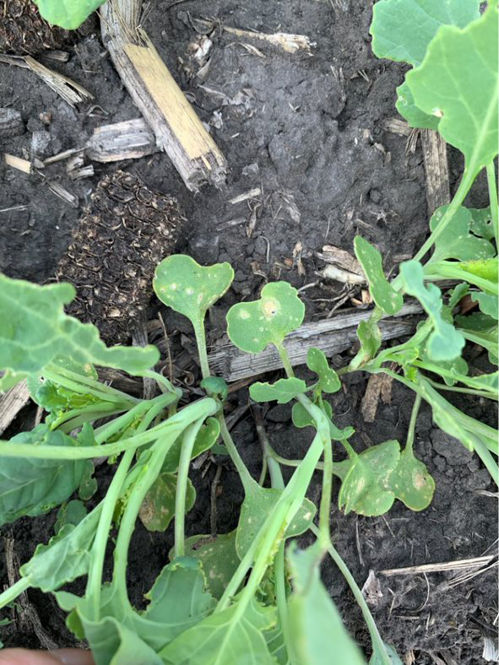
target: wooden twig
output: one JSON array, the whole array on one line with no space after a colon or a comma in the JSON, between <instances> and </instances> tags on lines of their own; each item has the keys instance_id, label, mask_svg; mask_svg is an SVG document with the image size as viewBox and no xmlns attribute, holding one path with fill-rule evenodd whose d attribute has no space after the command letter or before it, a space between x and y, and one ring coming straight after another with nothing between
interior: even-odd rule
<instances>
[{"instance_id":1,"label":"wooden twig","mask_svg":"<svg viewBox=\"0 0 499 665\"><path fill-rule=\"evenodd\" d=\"M441 563L432 563L400 568L382 570L378 573L386 576L405 575L416 575L424 573L430 573L445 572L466 569L480 568L488 565L496 559L496 555L484 556Z\"/></svg>"},{"instance_id":2,"label":"wooden twig","mask_svg":"<svg viewBox=\"0 0 499 665\"><path fill-rule=\"evenodd\" d=\"M446 146L445 142L438 132L426 129L421 131L421 138L426 177L426 195L429 215L433 214L435 209L450 202L450 190Z\"/></svg>"},{"instance_id":3,"label":"wooden twig","mask_svg":"<svg viewBox=\"0 0 499 665\"><path fill-rule=\"evenodd\" d=\"M326 320L305 324L286 338L285 345L293 366L297 366L305 363L308 349L312 346L323 350L327 357L346 350L357 341L356 331L358 323L369 318L372 313L368 311L356 312L342 314ZM281 368L282 364L276 350L271 346L258 354L245 354L228 342L209 355L209 362L212 372L220 375L230 382ZM420 305L410 304L404 306L395 318L382 320L380 324L381 333L384 340L410 334L415 326L414 320L405 320L401 317L421 313Z\"/></svg>"},{"instance_id":4,"label":"wooden twig","mask_svg":"<svg viewBox=\"0 0 499 665\"><path fill-rule=\"evenodd\" d=\"M101 7L101 26L104 43L125 86L155 134L158 147L167 153L188 188L196 192L205 181L220 187L225 180L226 160L205 128L165 65L145 32L139 26L140 0L110 0Z\"/></svg>"},{"instance_id":5,"label":"wooden twig","mask_svg":"<svg viewBox=\"0 0 499 665\"><path fill-rule=\"evenodd\" d=\"M4 432L14 419L22 408L28 403L30 396L26 381L22 381L4 394L0 396L0 435Z\"/></svg>"}]
</instances>

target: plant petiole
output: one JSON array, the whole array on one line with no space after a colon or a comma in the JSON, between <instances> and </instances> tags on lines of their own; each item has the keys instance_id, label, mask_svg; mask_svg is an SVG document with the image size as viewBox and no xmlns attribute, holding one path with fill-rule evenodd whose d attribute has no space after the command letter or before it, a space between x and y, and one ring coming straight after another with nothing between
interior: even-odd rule
<instances>
[{"instance_id":1,"label":"plant petiole","mask_svg":"<svg viewBox=\"0 0 499 665\"><path fill-rule=\"evenodd\" d=\"M492 223L494 231L494 235L496 243L496 247L499 247L499 212L498 203L497 182L494 161L492 160L486 167L487 179Z\"/></svg>"}]
</instances>

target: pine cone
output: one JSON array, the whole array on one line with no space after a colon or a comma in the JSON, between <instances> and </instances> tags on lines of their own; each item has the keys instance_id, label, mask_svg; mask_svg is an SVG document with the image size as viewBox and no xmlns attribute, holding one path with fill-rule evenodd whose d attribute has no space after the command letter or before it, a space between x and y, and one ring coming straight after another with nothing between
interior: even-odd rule
<instances>
[{"instance_id":1,"label":"pine cone","mask_svg":"<svg viewBox=\"0 0 499 665\"><path fill-rule=\"evenodd\" d=\"M56 27L51 27L40 15L37 7L32 0L0 0L0 53L14 53L18 55L34 55L47 49L60 49L75 43L79 34Z\"/></svg>"},{"instance_id":2,"label":"pine cone","mask_svg":"<svg viewBox=\"0 0 499 665\"><path fill-rule=\"evenodd\" d=\"M141 314L148 306L152 293L152 281L156 265L173 251L183 225L186 220L181 214L175 200L147 188L137 176L120 171L101 179L91 199L90 206L85 212L73 234L72 243L61 260L56 274L58 281L67 281L73 284L77 291L77 297L66 309L67 313L85 322L91 322L99 328L102 338L109 343L125 342L130 336Z\"/></svg>"}]
</instances>

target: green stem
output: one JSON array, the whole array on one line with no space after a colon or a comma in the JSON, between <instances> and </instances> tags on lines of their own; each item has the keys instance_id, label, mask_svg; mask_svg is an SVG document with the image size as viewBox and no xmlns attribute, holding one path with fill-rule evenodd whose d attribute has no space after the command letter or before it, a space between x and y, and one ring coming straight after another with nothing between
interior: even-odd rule
<instances>
[{"instance_id":1,"label":"green stem","mask_svg":"<svg viewBox=\"0 0 499 665\"><path fill-rule=\"evenodd\" d=\"M129 448L136 449L157 439L165 434L173 433L177 436L184 430L186 426L195 420L215 414L218 408L216 401L211 398L206 397L185 407L166 421L143 433L122 439L114 443L95 446L83 446L79 447L67 446L34 446L30 444L12 443L8 441L0 440L0 457L23 457L37 459L66 459L70 460L83 459L89 459L116 455Z\"/></svg>"},{"instance_id":2,"label":"green stem","mask_svg":"<svg viewBox=\"0 0 499 665\"><path fill-rule=\"evenodd\" d=\"M491 213L492 224L493 226L496 243L496 247L499 247L499 216L498 201L497 184L494 161L492 160L486 167L488 187L489 191L489 198Z\"/></svg>"},{"instance_id":3,"label":"green stem","mask_svg":"<svg viewBox=\"0 0 499 665\"><path fill-rule=\"evenodd\" d=\"M233 462L240 477L245 493L249 492L252 485L255 482L252 477L242 459L233 440L227 427L223 412L218 417L220 425L222 439Z\"/></svg>"},{"instance_id":4,"label":"green stem","mask_svg":"<svg viewBox=\"0 0 499 665\"><path fill-rule=\"evenodd\" d=\"M181 449L177 477L175 504L174 547L175 549L175 557L180 557L185 555L185 511L188 475L193 449L197 435L204 421L200 420L189 427L184 431Z\"/></svg>"},{"instance_id":5,"label":"green stem","mask_svg":"<svg viewBox=\"0 0 499 665\"><path fill-rule=\"evenodd\" d=\"M8 588L2 593L0 595L0 609L12 603L16 598L30 587L30 582L29 577L21 577L17 582Z\"/></svg>"},{"instance_id":6,"label":"green stem","mask_svg":"<svg viewBox=\"0 0 499 665\"><path fill-rule=\"evenodd\" d=\"M391 659L387 653L384 644L372 615L359 587L350 571L340 555L331 543L327 546L327 551L339 569L350 588L360 608L371 638L373 649L381 659L382 665L392 665ZM318 537L319 532L316 526L312 524L311 531Z\"/></svg>"},{"instance_id":7,"label":"green stem","mask_svg":"<svg viewBox=\"0 0 499 665\"><path fill-rule=\"evenodd\" d=\"M440 383L427 378L427 381L436 389L444 391L453 392L476 396L481 397L495 401L498 401L498 396L487 391L482 391L477 389L465 388L453 386L449 386L445 384Z\"/></svg>"},{"instance_id":8,"label":"green stem","mask_svg":"<svg viewBox=\"0 0 499 665\"><path fill-rule=\"evenodd\" d=\"M43 371L43 377L55 383L61 385L80 394L91 394L103 401L111 401L129 404L131 406L139 402L139 398L134 398L127 394L104 384L92 378L77 373L57 365L48 365Z\"/></svg>"},{"instance_id":9,"label":"green stem","mask_svg":"<svg viewBox=\"0 0 499 665\"><path fill-rule=\"evenodd\" d=\"M165 377L161 374L153 370L146 370L141 376L155 380L159 387L167 392L173 393L180 399L182 396L182 391L179 389L174 387L172 383Z\"/></svg>"},{"instance_id":10,"label":"green stem","mask_svg":"<svg viewBox=\"0 0 499 665\"><path fill-rule=\"evenodd\" d=\"M103 404L98 404L90 405L81 409L73 409L64 413L55 420L51 422L50 427L53 430L59 428L65 432L69 432L87 422L93 422L93 421L118 414L129 409L128 405L123 405L119 407L114 403L109 403Z\"/></svg>"},{"instance_id":11,"label":"green stem","mask_svg":"<svg viewBox=\"0 0 499 665\"><path fill-rule=\"evenodd\" d=\"M474 445L474 449L480 458L482 462L489 472L496 485L499 486L499 470L497 462L494 459L490 451L485 444L481 441L476 441Z\"/></svg>"},{"instance_id":12,"label":"green stem","mask_svg":"<svg viewBox=\"0 0 499 665\"><path fill-rule=\"evenodd\" d=\"M119 498L125 478L134 456L134 450L128 450L124 455L113 478L105 496L93 545L85 595L90 599L92 606L92 614L91 619L98 622L100 617L100 613L102 578L106 549L116 504Z\"/></svg>"},{"instance_id":13,"label":"green stem","mask_svg":"<svg viewBox=\"0 0 499 665\"><path fill-rule=\"evenodd\" d=\"M208 360L206 341L206 337L204 325L204 321L202 321L198 324L193 323L200 364L201 371L203 378L208 378L210 375L210 370Z\"/></svg>"},{"instance_id":14,"label":"green stem","mask_svg":"<svg viewBox=\"0 0 499 665\"><path fill-rule=\"evenodd\" d=\"M405 449L412 454L415 434L415 428L420 407L422 397L418 394L416 394L412 409L408 430Z\"/></svg>"}]
</instances>

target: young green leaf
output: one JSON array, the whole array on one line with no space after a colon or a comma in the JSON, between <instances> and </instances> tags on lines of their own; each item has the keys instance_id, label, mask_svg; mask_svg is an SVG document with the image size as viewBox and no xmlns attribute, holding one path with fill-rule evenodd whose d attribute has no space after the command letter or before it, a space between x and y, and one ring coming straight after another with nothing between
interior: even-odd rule
<instances>
[{"instance_id":1,"label":"young green leaf","mask_svg":"<svg viewBox=\"0 0 499 665\"><path fill-rule=\"evenodd\" d=\"M427 349L429 357L436 361L449 361L458 357L465 343L464 335L455 329L453 325L442 318L442 303L440 289L433 284L425 285L423 267L417 261L411 260L401 264L400 271L405 291L418 299L431 320L434 330L429 336Z\"/></svg>"},{"instance_id":2,"label":"young green leaf","mask_svg":"<svg viewBox=\"0 0 499 665\"><path fill-rule=\"evenodd\" d=\"M475 175L495 158L498 151L498 112L497 105L498 83L497 56L498 28L498 15L496 3L490 3L485 13L462 29L451 26L443 26L430 44L422 64L408 73L406 79L418 107L425 112L441 118L438 129L444 139L463 153L465 157L465 165L471 175Z\"/></svg>"},{"instance_id":3,"label":"young green leaf","mask_svg":"<svg viewBox=\"0 0 499 665\"><path fill-rule=\"evenodd\" d=\"M274 607L265 607L253 599L240 617L237 603L222 611L212 614L190 629L184 632L159 653L166 665L233 665L237 664L252 665L276 665L269 651L263 633L276 625L276 611Z\"/></svg>"},{"instance_id":4,"label":"young green leaf","mask_svg":"<svg viewBox=\"0 0 499 665\"><path fill-rule=\"evenodd\" d=\"M215 536L207 535L198 535L185 539L185 554L200 561L206 577L205 582L208 590L215 599L221 599L226 587L236 570L240 562L236 549L236 529L226 534L219 534Z\"/></svg>"},{"instance_id":5,"label":"young green leaf","mask_svg":"<svg viewBox=\"0 0 499 665\"><path fill-rule=\"evenodd\" d=\"M264 350L271 343L277 346L281 344L287 334L298 328L303 321L305 310L303 302L298 298L297 291L292 286L285 282L275 282L266 285L262 290L260 299L252 302L239 303L231 307L227 315L228 328L227 332L230 339L238 348L249 353L257 353Z\"/></svg>"},{"instance_id":6,"label":"young green leaf","mask_svg":"<svg viewBox=\"0 0 499 665\"><path fill-rule=\"evenodd\" d=\"M351 467L342 483L338 499L339 507L347 514L352 511L365 516L374 516L381 515L387 512L393 504L395 497L393 492L389 487L388 481L391 475L396 468L400 457L400 447L398 441L390 440L369 448L353 460Z\"/></svg>"},{"instance_id":7,"label":"young green leaf","mask_svg":"<svg viewBox=\"0 0 499 665\"><path fill-rule=\"evenodd\" d=\"M381 308L386 314L392 315L398 312L403 304L403 299L402 295L394 290L385 277L383 270L381 254L377 249L360 236L356 236L354 240L354 248L357 259L360 262L368 280L371 294L377 306Z\"/></svg>"},{"instance_id":8,"label":"young green leaf","mask_svg":"<svg viewBox=\"0 0 499 665\"><path fill-rule=\"evenodd\" d=\"M186 255L173 255L163 260L157 267L153 283L154 290L159 299L165 304L189 319L195 329L201 327L207 310L219 299L224 295L230 286L234 277L233 269L228 262L205 267L200 265L193 259Z\"/></svg>"},{"instance_id":9,"label":"young green leaf","mask_svg":"<svg viewBox=\"0 0 499 665\"><path fill-rule=\"evenodd\" d=\"M369 31L373 36L372 46L374 54L379 58L386 58L397 61L403 61L415 66L422 62L429 44L442 25L453 25L463 28L469 23L479 17L480 0L448 0L444 3L434 2L434 0L381 0L374 5L373 12L373 20Z\"/></svg>"},{"instance_id":10,"label":"young green leaf","mask_svg":"<svg viewBox=\"0 0 499 665\"><path fill-rule=\"evenodd\" d=\"M318 392L322 392L330 394L337 392L341 387L341 382L336 372L330 367L326 356L323 351L313 347L308 350L306 364L309 369L318 375L319 381L316 389Z\"/></svg>"},{"instance_id":11,"label":"young green leaf","mask_svg":"<svg viewBox=\"0 0 499 665\"><path fill-rule=\"evenodd\" d=\"M280 404L284 404L289 402L297 396L306 392L307 387L304 381L295 377L280 379L273 384L266 382L256 382L250 386L250 395L253 400L257 402L267 402L276 400Z\"/></svg>"},{"instance_id":12,"label":"young green leaf","mask_svg":"<svg viewBox=\"0 0 499 665\"><path fill-rule=\"evenodd\" d=\"M3 459L0 468L0 524L11 522L24 515L35 516L43 514L67 500L78 487L85 473L91 473L93 466L90 461L43 460L26 457L11 457ZM34 446L77 446L76 441L60 431L51 431L44 423L30 431L18 434L9 441L13 447L18 443L30 444Z\"/></svg>"},{"instance_id":13,"label":"young green leaf","mask_svg":"<svg viewBox=\"0 0 499 665\"><path fill-rule=\"evenodd\" d=\"M165 531L175 516L175 497L177 482L177 476L172 473L161 473L147 492L140 509L139 516L142 523L148 531ZM185 508L187 513L193 508L196 498L196 493L191 481L187 478L186 504Z\"/></svg>"},{"instance_id":14,"label":"young green leaf","mask_svg":"<svg viewBox=\"0 0 499 665\"><path fill-rule=\"evenodd\" d=\"M414 511L420 511L426 509L432 501L435 488L435 483L424 464L415 458L412 452L406 448L402 451L397 465L390 475L387 481L387 486L393 493L395 497L401 501L409 508Z\"/></svg>"},{"instance_id":15,"label":"young green leaf","mask_svg":"<svg viewBox=\"0 0 499 665\"><path fill-rule=\"evenodd\" d=\"M68 30L73 30L79 27L93 11L105 2L105 0L34 0L39 7L40 13L47 22L51 24L56 25Z\"/></svg>"},{"instance_id":16,"label":"young green leaf","mask_svg":"<svg viewBox=\"0 0 499 665\"><path fill-rule=\"evenodd\" d=\"M470 210L461 206L454 215L451 222L436 239L431 261L440 261L451 258L463 261L485 259L492 257L496 254L494 247L487 239L477 237L471 233L472 223L472 214ZM440 206L433 214L430 221L430 228L433 232L438 226L448 207L449 206Z\"/></svg>"},{"instance_id":17,"label":"young green leaf","mask_svg":"<svg viewBox=\"0 0 499 665\"><path fill-rule=\"evenodd\" d=\"M265 521L273 510L282 493L282 490L271 488L262 488L255 482L252 487L251 492L247 493L241 507L236 537L236 548L238 556L242 558L253 543ZM303 503L286 530L285 538L302 534L308 529L316 513L316 507L310 500L304 499Z\"/></svg>"},{"instance_id":18,"label":"young green leaf","mask_svg":"<svg viewBox=\"0 0 499 665\"><path fill-rule=\"evenodd\" d=\"M382 341L381 332L377 322L370 318L369 320L360 322L357 328L356 334L360 342L360 347L359 351L351 364L352 369L356 369L364 363L375 357L378 350L379 350Z\"/></svg>"},{"instance_id":19,"label":"young green leaf","mask_svg":"<svg viewBox=\"0 0 499 665\"><path fill-rule=\"evenodd\" d=\"M349 635L336 608L320 579L318 568L321 560L321 554L316 545L302 551L293 546L288 549L287 557L293 584L293 592L288 601L288 610L290 650L294 657L292 662L302 665L364 665L365 662L360 650Z\"/></svg>"},{"instance_id":20,"label":"young green leaf","mask_svg":"<svg viewBox=\"0 0 499 665\"><path fill-rule=\"evenodd\" d=\"M343 429L339 429L332 421L332 416L333 414L331 405L322 399L320 406L329 420L330 430L330 435L333 440L341 441L349 438L354 434L355 430L349 426ZM297 402L292 406L292 420L295 427L302 428L309 426L315 427L315 422L303 405Z\"/></svg>"},{"instance_id":21,"label":"young green leaf","mask_svg":"<svg viewBox=\"0 0 499 665\"><path fill-rule=\"evenodd\" d=\"M224 379L220 377L210 376L203 379L200 383L200 387L205 390L208 396L215 397L219 397L223 401L227 398L228 394L228 386Z\"/></svg>"},{"instance_id":22,"label":"young green leaf","mask_svg":"<svg viewBox=\"0 0 499 665\"><path fill-rule=\"evenodd\" d=\"M72 362L81 365L93 364L121 369L133 374L139 374L154 365L160 357L156 348L151 346L130 348L120 346L108 347L100 340L97 328L90 324L84 324L64 313L63 307L73 299L75 291L71 285L62 283L42 286L0 275L0 309L2 316L0 323L0 367L21 374L40 374L49 363Z\"/></svg>"},{"instance_id":23,"label":"young green leaf","mask_svg":"<svg viewBox=\"0 0 499 665\"><path fill-rule=\"evenodd\" d=\"M471 284L478 286L483 292L498 296L499 291L498 276L498 257L493 258L459 262L453 261L428 262L425 266L425 275L435 278L444 279L448 278L460 280L465 280Z\"/></svg>"}]
</instances>

